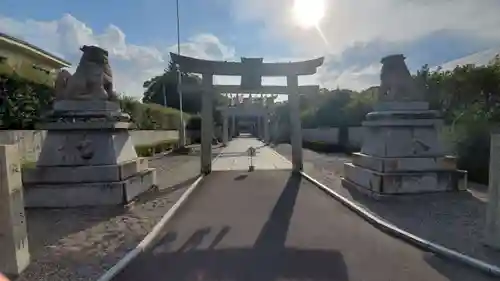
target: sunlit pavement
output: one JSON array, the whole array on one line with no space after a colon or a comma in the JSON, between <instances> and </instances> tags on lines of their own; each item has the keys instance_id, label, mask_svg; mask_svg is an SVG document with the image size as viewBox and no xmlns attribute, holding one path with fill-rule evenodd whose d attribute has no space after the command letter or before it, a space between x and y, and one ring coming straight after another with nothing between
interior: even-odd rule
<instances>
[{"instance_id":1,"label":"sunlit pavement","mask_svg":"<svg viewBox=\"0 0 500 281\"><path fill-rule=\"evenodd\" d=\"M468 268L441 259L421 251L380 231L366 222L308 182L283 170L258 170L254 172L238 171L212 172L170 223L159 243L130 264L125 270L115 277L114 281L143 280L258 280L368 280L372 281L403 280L415 281L428 280L494 280Z\"/></svg>"}]
</instances>

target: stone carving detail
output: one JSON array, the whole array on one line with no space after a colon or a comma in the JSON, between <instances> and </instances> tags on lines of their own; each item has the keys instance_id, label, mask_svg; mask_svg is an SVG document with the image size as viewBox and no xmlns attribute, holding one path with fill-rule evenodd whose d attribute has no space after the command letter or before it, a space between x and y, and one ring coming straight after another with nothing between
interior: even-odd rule
<instances>
[{"instance_id":1,"label":"stone carving detail","mask_svg":"<svg viewBox=\"0 0 500 281\"><path fill-rule=\"evenodd\" d=\"M80 157L85 160L89 160L93 158L94 154L94 150L92 141L84 137L84 139L78 143L76 147L80 154Z\"/></svg>"},{"instance_id":2,"label":"stone carving detail","mask_svg":"<svg viewBox=\"0 0 500 281\"><path fill-rule=\"evenodd\" d=\"M113 91L112 72L109 64L107 51L96 46L89 46L85 45L80 49L83 53L78 66L73 76L67 70L62 70L58 75L55 82L55 86L56 100L106 100L117 101L117 94Z\"/></svg>"},{"instance_id":3,"label":"stone carving detail","mask_svg":"<svg viewBox=\"0 0 500 281\"><path fill-rule=\"evenodd\" d=\"M419 93L414 85L414 81L404 61L405 57L400 54L398 55L393 55L386 57L381 60L382 66L380 78L381 79L381 83L379 91L379 100L384 101L420 101L424 98Z\"/></svg>"}]
</instances>

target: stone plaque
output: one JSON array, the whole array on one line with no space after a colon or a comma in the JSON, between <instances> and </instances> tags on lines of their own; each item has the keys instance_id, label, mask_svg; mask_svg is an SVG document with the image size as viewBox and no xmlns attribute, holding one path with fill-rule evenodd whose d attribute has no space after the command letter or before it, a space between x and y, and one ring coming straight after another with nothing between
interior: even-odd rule
<instances>
[{"instance_id":1,"label":"stone plaque","mask_svg":"<svg viewBox=\"0 0 500 281\"><path fill-rule=\"evenodd\" d=\"M21 177L20 161L17 149L17 145L0 145L0 241L0 271L9 274L16 275L23 271L28 264L30 258L28 248L26 220L24 210L24 204Z\"/></svg>"},{"instance_id":2,"label":"stone plaque","mask_svg":"<svg viewBox=\"0 0 500 281\"><path fill-rule=\"evenodd\" d=\"M262 80L261 69L263 61L263 58L243 58L241 59L244 72L241 77L241 88L245 90L254 90L259 89L262 85L261 86Z\"/></svg>"}]
</instances>

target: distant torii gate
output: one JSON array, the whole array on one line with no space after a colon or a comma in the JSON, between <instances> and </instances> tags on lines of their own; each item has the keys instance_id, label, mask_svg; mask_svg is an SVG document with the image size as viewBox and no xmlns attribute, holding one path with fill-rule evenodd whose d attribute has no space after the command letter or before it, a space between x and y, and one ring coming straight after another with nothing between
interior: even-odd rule
<instances>
[{"instance_id":1,"label":"distant torii gate","mask_svg":"<svg viewBox=\"0 0 500 281\"><path fill-rule=\"evenodd\" d=\"M284 63L263 63L263 58L242 58L240 62L230 62L203 60L179 55L174 53L170 53L173 63L177 64L183 72L202 74L202 110L201 147L201 172L208 175L211 171L212 154L211 156L213 129L213 94L218 93L242 93L285 94L289 95L291 136L293 171L297 172L303 170L302 143L302 138L299 103L299 94L319 90L319 86L298 86L298 75L312 75L317 72L317 68L323 64L323 57L308 61ZM213 85L213 75L241 76L241 85ZM262 76L287 76L287 86L262 86Z\"/></svg>"}]
</instances>

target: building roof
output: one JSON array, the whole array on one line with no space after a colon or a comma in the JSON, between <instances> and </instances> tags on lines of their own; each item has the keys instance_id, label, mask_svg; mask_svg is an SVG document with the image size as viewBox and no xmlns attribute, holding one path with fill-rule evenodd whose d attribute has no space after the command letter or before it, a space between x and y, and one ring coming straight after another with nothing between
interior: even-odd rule
<instances>
[{"instance_id":1,"label":"building roof","mask_svg":"<svg viewBox=\"0 0 500 281\"><path fill-rule=\"evenodd\" d=\"M5 41L12 44L19 46L25 49L43 56L59 64L63 67L70 67L71 63L42 49L36 46L18 38L9 35L4 33L0 32L0 41Z\"/></svg>"}]
</instances>

